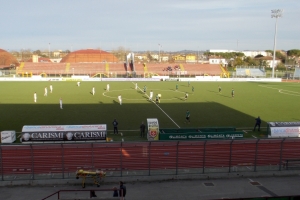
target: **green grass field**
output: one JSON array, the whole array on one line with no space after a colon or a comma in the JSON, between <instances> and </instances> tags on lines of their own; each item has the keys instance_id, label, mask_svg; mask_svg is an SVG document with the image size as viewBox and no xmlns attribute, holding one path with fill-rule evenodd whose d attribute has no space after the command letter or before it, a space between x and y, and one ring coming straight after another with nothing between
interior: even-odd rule
<instances>
[{"instance_id":1,"label":"green grass field","mask_svg":"<svg viewBox=\"0 0 300 200\"><path fill-rule=\"evenodd\" d=\"M138 82L139 90L135 90L133 82L81 82L81 86L77 87L76 82L0 82L0 89L1 95L0 99L1 113L0 130L15 130L20 133L23 125L58 125L81 124L108 124L108 133L112 132L112 121L116 118L119 123L119 128L127 140L139 140L139 127L142 121L146 122L146 118L158 118L161 128L196 127L233 126L243 130L249 130L245 137L265 136L266 129L262 130L260 134L251 131L255 122L255 118L259 115L262 120L262 127L266 127L266 121L300 121L300 117L298 112L300 95L300 83L294 83L221 82L192 82L189 88L187 82ZM159 92L162 96L161 102L158 107L152 102L148 101L148 97L141 91L145 84L147 88L147 96L152 89L155 97ZM191 124L185 124L185 115L187 108L191 113ZM37 103L32 102L34 92L38 93ZM119 105L117 96L122 94L123 105ZM44 87L48 87L48 97L44 97ZM59 100L61 96L63 100L63 110L59 106ZM183 100L185 92L189 93L188 101ZM97 91L94 97L91 93L93 85ZM106 83L110 83L110 92L106 91ZM231 88L235 90L235 98L231 97ZM49 90L49 84L53 84L53 94ZM218 85L222 86L222 92L218 94ZM120 140L120 136L113 136L114 140ZM175 91L176 83L180 88ZM196 88L192 94L192 86Z\"/></svg>"}]
</instances>

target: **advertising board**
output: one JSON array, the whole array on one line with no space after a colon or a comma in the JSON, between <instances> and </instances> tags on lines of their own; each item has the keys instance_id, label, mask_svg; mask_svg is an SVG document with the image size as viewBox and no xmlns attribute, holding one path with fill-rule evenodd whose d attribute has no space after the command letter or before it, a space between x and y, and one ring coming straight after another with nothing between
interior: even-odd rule
<instances>
[{"instance_id":1,"label":"advertising board","mask_svg":"<svg viewBox=\"0 0 300 200\"><path fill-rule=\"evenodd\" d=\"M240 139L244 137L244 136L243 132L226 132L222 133L218 132L210 132L206 133L170 133L160 134L159 136L159 140L190 140L209 139Z\"/></svg>"},{"instance_id":2,"label":"advertising board","mask_svg":"<svg viewBox=\"0 0 300 200\"><path fill-rule=\"evenodd\" d=\"M9 131L1 131L1 143L13 143L16 139L16 132L11 130Z\"/></svg>"},{"instance_id":3,"label":"advertising board","mask_svg":"<svg viewBox=\"0 0 300 200\"><path fill-rule=\"evenodd\" d=\"M300 137L300 122L267 122L268 137L270 138L287 137Z\"/></svg>"},{"instance_id":4,"label":"advertising board","mask_svg":"<svg viewBox=\"0 0 300 200\"><path fill-rule=\"evenodd\" d=\"M281 137L300 137L300 122L267 122L268 126L268 137L271 138L276 137L274 138Z\"/></svg>"},{"instance_id":5,"label":"advertising board","mask_svg":"<svg viewBox=\"0 0 300 200\"><path fill-rule=\"evenodd\" d=\"M100 80L105 81L160 81L160 78L103 78Z\"/></svg>"},{"instance_id":6,"label":"advertising board","mask_svg":"<svg viewBox=\"0 0 300 200\"><path fill-rule=\"evenodd\" d=\"M147 118L148 131L147 135L148 141L159 140L159 124L157 119L155 118Z\"/></svg>"},{"instance_id":7,"label":"advertising board","mask_svg":"<svg viewBox=\"0 0 300 200\"><path fill-rule=\"evenodd\" d=\"M107 128L106 124L93 124L91 125L53 125L31 126L23 126L22 133L21 142L49 141L83 141L94 140L106 142Z\"/></svg>"}]
</instances>

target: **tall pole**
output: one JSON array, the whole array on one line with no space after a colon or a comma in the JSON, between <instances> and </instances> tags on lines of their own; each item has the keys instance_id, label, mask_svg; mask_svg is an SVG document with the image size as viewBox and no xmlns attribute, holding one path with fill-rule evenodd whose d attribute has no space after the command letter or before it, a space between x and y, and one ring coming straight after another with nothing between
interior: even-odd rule
<instances>
[{"instance_id":1,"label":"tall pole","mask_svg":"<svg viewBox=\"0 0 300 200\"><path fill-rule=\"evenodd\" d=\"M50 58L50 44L49 42L48 48L49 60Z\"/></svg>"},{"instance_id":2,"label":"tall pole","mask_svg":"<svg viewBox=\"0 0 300 200\"><path fill-rule=\"evenodd\" d=\"M276 18L275 27L274 41L273 56L272 71L272 78L274 78L275 67L276 47L276 43L277 27L277 19L280 17L282 17L282 14L283 10L277 9L275 10L271 10L271 18Z\"/></svg>"},{"instance_id":3,"label":"tall pole","mask_svg":"<svg viewBox=\"0 0 300 200\"><path fill-rule=\"evenodd\" d=\"M199 47L198 45L197 54L197 63L199 63Z\"/></svg>"},{"instance_id":4,"label":"tall pole","mask_svg":"<svg viewBox=\"0 0 300 200\"><path fill-rule=\"evenodd\" d=\"M159 46L159 51L158 60L160 63L160 50L161 46L162 45L158 44Z\"/></svg>"}]
</instances>

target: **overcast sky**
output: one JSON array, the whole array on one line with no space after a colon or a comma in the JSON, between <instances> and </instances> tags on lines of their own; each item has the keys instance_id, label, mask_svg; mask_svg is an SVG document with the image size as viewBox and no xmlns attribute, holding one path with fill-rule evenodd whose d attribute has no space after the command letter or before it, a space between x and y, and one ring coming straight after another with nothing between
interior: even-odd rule
<instances>
[{"instance_id":1,"label":"overcast sky","mask_svg":"<svg viewBox=\"0 0 300 200\"><path fill-rule=\"evenodd\" d=\"M143 51L147 50L154 51L202 50L215 49L246 50L262 50L273 49L276 19L271 17L271 9L284 9L283 17L278 19L277 44L277 49L287 50L292 49L300 49L300 0L53 0L0 0L0 48L8 51L25 49L38 50L66 50L76 50L90 48L108 50L116 49L122 46L133 51Z\"/></svg>"}]
</instances>

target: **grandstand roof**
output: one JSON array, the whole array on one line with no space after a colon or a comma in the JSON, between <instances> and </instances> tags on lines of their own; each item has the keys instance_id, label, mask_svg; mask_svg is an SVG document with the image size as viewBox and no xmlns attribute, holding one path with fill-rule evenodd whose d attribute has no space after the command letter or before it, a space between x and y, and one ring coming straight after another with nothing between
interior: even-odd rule
<instances>
[{"instance_id":1,"label":"grandstand roof","mask_svg":"<svg viewBox=\"0 0 300 200\"><path fill-rule=\"evenodd\" d=\"M2 67L6 67L12 65L18 66L19 64L19 63L15 57L13 55L6 51L2 49L0 49L0 66Z\"/></svg>"},{"instance_id":2,"label":"grandstand roof","mask_svg":"<svg viewBox=\"0 0 300 200\"><path fill-rule=\"evenodd\" d=\"M88 63L103 62L118 62L118 59L112 54L108 52L102 50L92 49L83 49L85 50L80 50L69 53L69 54L62 58L61 63L75 63L84 62Z\"/></svg>"}]
</instances>

